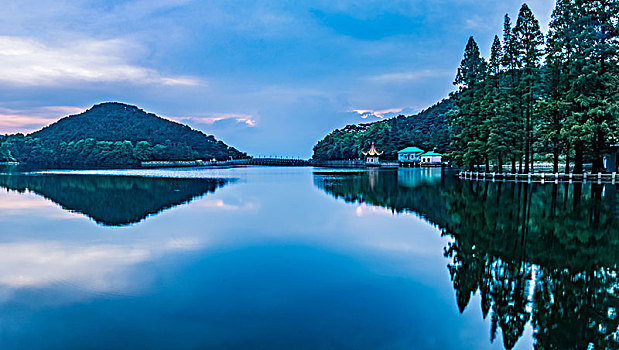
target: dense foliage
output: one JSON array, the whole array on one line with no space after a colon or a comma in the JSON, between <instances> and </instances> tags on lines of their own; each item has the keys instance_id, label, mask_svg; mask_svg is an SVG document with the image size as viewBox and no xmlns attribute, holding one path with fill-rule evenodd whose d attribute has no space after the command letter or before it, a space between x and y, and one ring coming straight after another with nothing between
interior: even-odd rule
<instances>
[{"instance_id":1,"label":"dense foliage","mask_svg":"<svg viewBox=\"0 0 619 350\"><path fill-rule=\"evenodd\" d=\"M38 131L26 136L20 134L6 136L0 139L0 162L16 161L33 165L48 167L84 167L133 166L142 161L157 160L178 160L215 159L222 160L247 157L246 155L216 139L212 136L193 129L185 125L167 120L146 112L136 107L118 103L104 103L94 106L83 113L67 117Z\"/></svg>"},{"instance_id":2,"label":"dense foliage","mask_svg":"<svg viewBox=\"0 0 619 350\"><path fill-rule=\"evenodd\" d=\"M529 172L535 160L552 161L554 173L559 171L559 163L564 160L566 172L582 173L584 162L591 162L594 172L603 171L603 155L609 145L616 142L619 131L619 0L596 1L592 0L558 0L553 14L547 39L542 33L538 22L526 4L521 7L516 24L513 28L509 16L505 16L502 44L498 36L494 39L489 60L482 58L473 36L467 43L463 59L454 82L459 89L451 96L459 109L449 117L453 132L451 157L457 164L470 168L483 164L489 169L492 165L502 172L504 164L511 164L511 172Z\"/></svg>"},{"instance_id":3,"label":"dense foliage","mask_svg":"<svg viewBox=\"0 0 619 350\"><path fill-rule=\"evenodd\" d=\"M331 160L354 159L362 157L362 152L367 151L371 142L375 142L377 149L382 152L385 159L397 159L397 151L409 146L415 146L427 150L435 149L439 152L449 151L449 127L446 120L446 116L454 106L450 100L444 100L439 103L413 116L401 116L367 124L349 125L344 128L333 131L315 145L312 159L321 160Z\"/></svg>"}]
</instances>

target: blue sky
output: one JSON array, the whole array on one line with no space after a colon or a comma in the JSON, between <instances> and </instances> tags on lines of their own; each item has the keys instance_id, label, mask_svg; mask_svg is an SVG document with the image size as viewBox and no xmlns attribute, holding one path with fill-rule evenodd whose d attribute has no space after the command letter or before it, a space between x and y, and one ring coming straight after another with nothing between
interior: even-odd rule
<instances>
[{"instance_id":1,"label":"blue sky","mask_svg":"<svg viewBox=\"0 0 619 350\"><path fill-rule=\"evenodd\" d=\"M514 23L522 2L510 0L363 1L341 0L254 1L161 0L106 1L102 0L6 0L0 13L0 133L31 132L68 114L77 113L99 102L118 101L136 105L150 112L191 125L253 155L271 155L309 157L314 144L331 130L353 123L372 121L401 113L410 114L430 106L448 95L468 37L473 34L486 56L494 34L501 34L504 13L509 13ZM545 31L555 2L550 0L527 1Z\"/></svg>"}]
</instances>

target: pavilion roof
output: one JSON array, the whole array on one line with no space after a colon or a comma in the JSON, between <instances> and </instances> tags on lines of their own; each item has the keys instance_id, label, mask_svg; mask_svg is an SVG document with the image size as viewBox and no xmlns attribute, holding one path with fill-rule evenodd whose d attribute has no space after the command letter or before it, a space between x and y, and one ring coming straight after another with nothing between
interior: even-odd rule
<instances>
[{"instance_id":1,"label":"pavilion roof","mask_svg":"<svg viewBox=\"0 0 619 350\"><path fill-rule=\"evenodd\" d=\"M376 144L372 143L370 148L368 152L364 152L364 155L369 156L378 156L382 154L384 152L378 152L375 147L375 145Z\"/></svg>"}]
</instances>

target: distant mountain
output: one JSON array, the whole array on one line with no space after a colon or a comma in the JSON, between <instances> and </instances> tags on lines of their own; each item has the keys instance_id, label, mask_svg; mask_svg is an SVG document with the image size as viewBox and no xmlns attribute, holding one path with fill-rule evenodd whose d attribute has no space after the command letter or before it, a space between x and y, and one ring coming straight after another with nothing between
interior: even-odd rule
<instances>
[{"instance_id":1,"label":"distant mountain","mask_svg":"<svg viewBox=\"0 0 619 350\"><path fill-rule=\"evenodd\" d=\"M427 150L435 149L439 152L448 152L450 143L449 128L445 115L455 108L451 100L446 99L415 115L409 116L402 115L392 118L371 123L351 125L333 131L315 145L312 159L321 160L355 159L362 157L362 152L367 150L371 142L375 142L377 149L382 152L385 159L397 159L397 151L408 146L415 146Z\"/></svg>"},{"instance_id":2,"label":"distant mountain","mask_svg":"<svg viewBox=\"0 0 619 350\"><path fill-rule=\"evenodd\" d=\"M66 117L40 130L27 135L11 135L4 139L0 147L0 156L7 160L14 159L20 162L45 166L132 166L148 160L177 160L216 159L220 160L246 158L247 155L209 135L185 125L165 119L144 111L135 106L113 102L98 104L82 113Z\"/></svg>"}]
</instances>

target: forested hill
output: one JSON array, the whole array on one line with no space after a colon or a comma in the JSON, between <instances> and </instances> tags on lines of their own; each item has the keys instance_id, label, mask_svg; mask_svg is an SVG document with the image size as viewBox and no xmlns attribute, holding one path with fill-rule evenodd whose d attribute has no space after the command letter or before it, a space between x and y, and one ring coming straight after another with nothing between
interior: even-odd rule
<instances>
[{"instance_id":1,"label":"forested hill","mask_svg":"<svg viewBox=\"0 0 619 350\"><path fill-rule=\"evenodd\" d=\"M78 166L128 166L137 165L140 161L157 160L181 160L246 158L247 155L209 135L185 125L162 118L133 106L120 103L103 103L94 106L83 113L66 117L40 130L28 135L10 135L1 140L0 151L0 161L16 161L33 165L65 167Z\"/></svg>"},{"instance_id":2,"label":"forested hill","mask_svg":"<svg viewBox=\"0 0 619 350\"><path fill-rule=\"evenodd\" d=\"M356 159L362 157L362 152L367 150L371 142L375 142L377 149L382 152L385 159L397 159L397 151L409 146L415 146L427 150L436 149L440 153L449 152L450 139L448 123L445 116L455 107L450 99L446 99L415 115L409 116L400 116L372 123L350 125L332 132L314 146L313 159L322 160Z\"/></svg>"}]
</instances>

